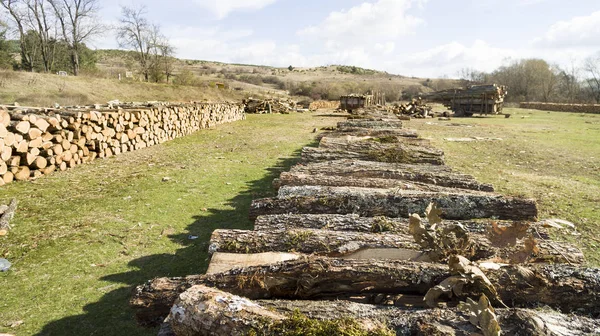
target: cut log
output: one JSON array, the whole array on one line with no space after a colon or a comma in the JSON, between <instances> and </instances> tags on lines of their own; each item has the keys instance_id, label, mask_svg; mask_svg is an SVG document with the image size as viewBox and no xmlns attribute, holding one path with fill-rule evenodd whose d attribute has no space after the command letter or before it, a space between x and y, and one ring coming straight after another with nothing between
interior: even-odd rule
<instances>
[{"instance_id":1,"label":"cut log","mask_svg":"<svg viewBox=\"0 0 600 336\"><path fill-rule=\"evenodd\" d=\"M388 148L398 144L403 144L409 146L431 147L431 141L427 139L419 138L391 136L382 136L378 137L368 136L363 136L345 135L347 136L332 137L326 136L321 138L319 144L319 148L324 148L340 150L346 150L358 152L370 151Z\"/></svg>"},{"instance_id":2,"label":"cut log","mask_svg":"<svg viewBox=\"0 0 600 336\"><path fill-rule=\"evenodd\" d=\"M213 252L209 264L206 274L222 273L230 270L234 268L256 266L270 264L274 264L279 262L298 259L304 255L297 253L292 253L270 252L250 254L244 253L245 254Z\"/></svg>"},{"instance_id":3,"label":"cut log","mask_svg":"<svg viewBox=\"0 0 600 336\"><path fill-rule=\"evenodd\" d=\"M414 213L422 214L430 203L436 204L442 211L442 217L446 219L458 219L495 218L511 220L535 220L537 216L537 206L535 200L505 197L497 195L468 193L437 193L387 189L378 189L343 187L321 187L315 186L289 187L279 188L279 197L275 199L264 199L254 200L251 205L250 216L253 220L260 215L295 213L296 214L358 214L365 217L385 216L390 217L407 217Z\"/></svg>"},{"instance_id":4,"label":"cut log","mask_svg":"<svg viewBox=\"0 0 600 336\"><path fill-rule=\"evenodd\" d=\"M39 170L46 168L48 164L48 160L43 157L37 156L31 166L36 169L40 169Z\"/></svg>"},{"instance_id":5,"label":"cut log","mask_svg":"<svg viewBox=\"0 0 600 336\"><path fill-rule=\"evenodd\" d=\"M399 137L406 137L417 138L418 134L415 130L409 129L386 128L376 129L365 128L347 127L342 127L335 130L336 131L324 133L323 136L332 137L337 137L350 135L359 136L382 137L392 136Z\"/></svg>"},{"instance_id":6,"label":"cut log","mask_svg":"<svg viewBox=\"0 0 600 336\"><path fill-rule=\"evenodd\" d=\"M303 148L301 156L303 163L308 163L348 159L390 163L421 164L444 165L444 155L442 151L436 149L414 146L398 145L393 147L382 150L375 149L365 152L355 152L344 150L339 150L309 147Z\"/></svg>"},{"instance_id":7,"label":"cut log","mask_svg":"<svg viewBox=\"0 0 600 336\"><path fill-rule=\"evenodd\" d=\"M414 237L408 231L408 224L402 232L391 233L385 232L381 233L350 231L338 231L319 229L298 229L290 228L267 231L227 230L215 230L211 236L209 252L236 253L252 253L285 252L357 259L388 259L422 261L428 262L437 260L441 256L459 253L471 260L499 260L508 263L526 260L532 263L539 262L552 262L582 264L586 261L581 250L570 244L549 241L532 232L528 237L516 240L514 244L507 244L495 247L486 234L467 232L462 237L445 237L445 246L423 251L423 247L416 243ZM536 251L527 251L526 243L530 237L536 239ZM453 224L448 224L444 227L448 228Z\"/></svg>"},{"instance_id":8,"label":"cut log","mask_svg":"<svg viewBox=\"0 0 600 336\"><path fill-rule=\"evenodd\" d=\"M10 183L14 181L14 174L12 172L8 171L2 176L3 181L4 181L5 185L6 184Z\"/></svg>"},{"instance_id":9,"label":"cut log","mask_svg":"<svg viewBox=\"0 0 600 336\"><path fill-rule=\"evenodd\" d=\"M26 135L27 140L34 140L42 137L43 133L43 131L37 128L31 127L27 133L27 137Z\"/></svg>"},{"instance_id":10,"label":"cut log","mask_svg":"<svg viewBox=\"0 0 600 336\"><path fill-rule=\"evenodd\" d=\"M0 175L3 175L7 173L8 171L8 167L4 161L0 161Z\"/></svg>"},{"instance_id":11,"label":"cut log","mask_svg":"<svg viewBox=\"0 0 600 336\"><path fill-rule=\"evenodd\" d=\"M25 166L19 166L14 176L16 180L21 181L28 180L30 177L30 171L29 167Z\"/></svg>"},{"instance_id":12,"label":"cut log","mask_svg":"<svg viewBox=\"0 0 600 336\"><path fill-rule=\"evenodd\" d=\"M220 289L252 299L276 298L297 299L351 298L357 295L373 295L377 294L394 295L423 295L431 288L450 276L447 266L435 264L388 260L388 261L318 258L295 259L277 264L236 269L224 273L176 278L159 278L138 286L130 303L137 309L137 319L143 324L155 323L157 318L166 316L179 294L195 285L204 285ZM482 269L495 288L501 300L511 307L532 307L547 305L566 313L573 312L595 316L600 315L600 269L555 264L551 265L506 266L499 269ZM480 290L467 284L454 300L463 300L467 297L479 298Z\"/></svg>"},{"instance_id":13,"label":"cut log","mask_svg":"<svg viewBox=\"0 0 600 336\"><path fill-rule=\"evenodd\" d=\"M320 186L343 187L352 187L371 188L392 189L437 192L447 192L445 193L457 192L456 189L429 184L404 180L394 179L373 178L361 177L356 178L352 176L326 175L316 175L293 172L282 172L279 178L273 180L273 185L277 190L283 186Z\"/></svg>"},{"instance_id":14,"label":"cut log","mask_svg":"<svg viewBox=\"0 0 600 336\"><path fill-rule=\"evenodd\" d=\"M347 120L349 121L339 122L337 125L338 128L359 128L382 129L395 128L399 129L403 127L402 121L398 121L390 120L386 121L366 120Z\"/></svg>"},{"instance_id":15,"label":"cut log","mask_svg":"<svg viewBox=\"0 0 600 336\"><path fill-rule=\"evenodd\" d=\"M15 151L18 153L27 153L29 148L28 143L26 140L20 140L15 146Z\"/></svg>"},{"instance_id":16,"label":"cut log","mask_svg":"<svg viewBox=\"0 0 600 336\"><path fill-rule=\"evenodd\" d=\"M9 133L7 129L4 125L0 123L0 138L5 138L8 134Z\"/></svg>"},{"instance_id":17,"label":"cut log","mask_svg":"<svg viewBox=\"0 0 600 336\"><path fill-rule=\"evenodd\" d=\"M480 334L481 330L471 323L468 315L456 309L427 309L409 310L381 305L365 304L346 301L257 300L253 301L216 289L200 285L191 288L179 296L167 320L174 335L246 335L251 332L264 335L276 335L273 331L288 318L301 314L312 319L331 321L348 318L356 322L364 333L385 327L390 329L401 335L429 336L472 335ZM552 311L540 311L525 309L497 309L495 313L503 334L508 335L535 335L564 336L567 330L569 335L582 336L600 330L600 321L584 317L568 316Z\"/></svg>"},{"instance_id":18,"label":"cut log","mask_svg":"<svg viewBox=\"0 0 600 336\"><path fill-rule=\"evenodd\" d=\"M30 129L31 125L29 122L30 121L13 121L15 122L11 122L11 127L18 132L23 135L27 134Z\"/></svg>"},{"instance_id":19,"label":"cut log","mask_svg":"<svg viewBox=\"0 0 600 336\"><path fill-rule=\"evenodd\" d=\"M313 175L322 175L352 177L357 179L364 178L370 178L393 179L418 182L454 188L468 189L484 191L495 191L491 185L477 182L472 176L463 174L453 173L451 167L435 165L416 165L400 164L353 160L339 160L335 161L322 162L299 165L292 167L290 174L297 173L301 173Z\"/></svg>"}]
</instances>

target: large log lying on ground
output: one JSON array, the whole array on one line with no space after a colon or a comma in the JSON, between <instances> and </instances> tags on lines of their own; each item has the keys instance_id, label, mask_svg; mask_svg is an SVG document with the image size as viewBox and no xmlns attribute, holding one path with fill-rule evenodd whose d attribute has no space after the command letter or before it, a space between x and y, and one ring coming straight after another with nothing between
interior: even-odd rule
<instances>
[{"instance_id":1,"label":"large log lying on ground","mask_svg":"<svg viewBox=\"0 0 600 336\"><path fill-rule=\"evenodd\" d=\"M304 163L308 163L346 159L393 163L420 164L444 165L444 155L442 151L426 147L399 145L383 149L377 149L375 145L371 151L362 151L365 149L357 148L358 152L355 152L350 149L344 150L308 147L303 148L301 156Z\"/></svg>"},{"instance_id":2,"label":"large log lying on ground","mask_svg":"<svg viewBox=\"0 0 600 336\"><path fill-rule=\"evenodd\" d=\"M301 173L313 175L322 175L352 177L357 179L366 178L397 179L397 180L418 182L454 188L467 189L485 191L495 191L491 185L478 182L472 176L453 172L451 168L443 165L416 165L355 160L336 160L332 161L319 162L297 165L291 168L290 174Z\"/></svg>"},{"instance_id":3,"label":"large log lying on ground","mask_svg":"<svg viewBox=\"0 0 600 336\"><path fill-rule=\"evenodd\" d=\"M280 325L285 325L286 319L302 316L317 320L339 321L343 318L351 318L363 331L371 331L375 329L388 328L402 335L455 335L478 334L482 332L469 321L469 316L457 309L405 310L393 307L344 301L312 301L260 300L254 301L212 288L200 285L192 287L179 296L168 318L169 325L177 335L246 335L252 331L267 335L276 335ZM525 309L497 309L496 314L503 335L548 335L563 336L567 330L570 335L587 335L600 331L600 322L589 318L565 315L551 311L537 311Z\"/></svg>"},{"instance_id":4,"label":"large log lying on ground","mask_svg":"<svg viewBox=\"0 0 600 336\"><path fill-rule=\"evenodd\" d=\"M343 187L378 188L383 189L394 189L420 191L437 192L457 192L456 188L443 187L438 185L395 179L373 178L335 175L308 174L297 172L282 172L280 176L273 181L273 186L277 189L283 186L320 186Z\"/></svg>"},{"instance_id":5,"label":"large log lying on ground","mask_svg":"<svg viewBox=\"0 0 600 336\"><path fill-rule=\"evenodd\" d=\"M341 137L349 135L357 136L384 137L394 136L395 137L404 137L417 138L418 134L415 130L411 129L386 128L376 129L366 128L352 127L345 127L341 128L338 128L334 131L323 133L321 137Z\"/></svg>"},{"instance_id":6,"label":"large log lying on ground","mask_svg":"<svg viewBox=\"0 0 600 336\"><path fill-rule=\"evenodd\" d=\"M422 214L430 203L435 203L442 211L442 217L446 219L458 219L495 218L511 220L534 220L537 216L537 206L534 200L506 197L485 193L442 193L416 192L403 190L342 187L322 187L314 186L286 187L279 188L279 197L254 200L251 205L250 212L250 218L254 219L258 216L263 215L292 213L299 214L358 214L365 217L385 216L390 217L407 217L414 213Z\"/></svg>"},{"instance_id":7,"label":"large log lying on ground","mask_svg":"<svg viewBox=\"0 0 600 336\"><path fill-rule=\"evenodd\" d=\"M396 120L369 120L357 119L355 120L350 120L338 123L337 126L339 128L346 128L350 127L359 128L370 128L374 129L393 128L397 128L399 129L403 127L402 121Z\"/></svg>"},{"instance_id":8,"label":"large log lying on ground","mask_svg":"<svg viewBox=\"0 0 600 336\"><path fill-rule=\"evenodd\" d=\"M398 144L402 144L412 146L430 147L432 142L428 139L407 137L390 136L381 136L377 137L371 136L360 136L348 135L346 136L333 137L327 136L321 138L319 146L321 148L325 148L341 150L360 151L365 151L369 152L375 150L386 149Z\"/></svg>"},{"instance_id":9,"label":"large log lying on ground","mask_svg":"<svg viewBox=\"0 0 600 336\"><path fill-rule=\"evenodd\" d=\"M251 299L279 298L292 299L305 299L348 298L367 295L423 295L430 289L449 277L450 273L447 265L388 260L384 261L370 260L336 259L319 257L298 259L277 264L236 269L221 274L198 275L179 278L157 278L137 287L130 302L137 311L138 322L145 325L160 323L179 295L194 285L204 285L216 288ZM573 312L595 316L600 315L600 269L555 264L543 265L536 264L524 266L518 265L502 267L498 269L482 269L495 288L500 299L510 307L536 307L540 305L547 305L565 312ZM467 284L462 289L462 293L451 300L464 300L466 296L481 295L481 289Z\"/></svg>"},{"instance_id":10,"label":"large log lying on ground","mask_svg":"<svg viewBox=\"0 0 600 336\"><path fill-rule=\"evenodd\" d=\"M459 253L471 260L502 260L506 262L517 262L525 259L531 262L568 262L581 264L585 261L582 251L567 243L550 242L531 235L533 239L537 238L535 251L527 251L525 244L526 238L515 240L514 244L493 244L485 234L469 233L450 236L450 231L445 232L444 246L430 246L428 250L423 251L423 247L416 243L415 239L409 232L397 233L373 233L323 230L324 229L288 229L271 231L227 230L214 230L210 240L209 252L239 253L292 252L324 256L362 259L366 258L423 261L431 261L452 253Z\"/></svg>"}]
</instances>

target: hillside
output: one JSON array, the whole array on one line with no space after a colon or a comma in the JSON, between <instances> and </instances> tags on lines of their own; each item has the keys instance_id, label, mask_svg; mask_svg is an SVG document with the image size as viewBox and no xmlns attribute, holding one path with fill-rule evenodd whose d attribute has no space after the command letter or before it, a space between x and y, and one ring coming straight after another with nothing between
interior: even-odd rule
<instances>
[{"instance_id":1,"label":"hillside","mask_svg":"<svg viewBox=\"0 0 600 336\"><path fill-rule=\"evenodd\" d=\"M136 65L134 53L120 50L97 50L96 55L97 61L96 70L85 73L78 77L60 77L54 74L45 74L9 71L0 71L0 103L10 103L17 102L23 105L50 106L57 103L64 106L89 104L113 100L130 101L140 101L155 100L170 101L209 100L213 101L238 100L252 96L293 96L296 100L338 99L340 95L373 91L385 92L389 101L406 100L422 93L459 85L455 80L410 78L378 71L349 66L332 65L313 68L281 68L255 65L229 64L209 61L173 59L173 75L169 83L147 83L137 80L135 73ZM134 72L134 78L124 78L127 71ZM225 83L225 89L216 88L217 83Z\"/></svg>"}]
</instances>

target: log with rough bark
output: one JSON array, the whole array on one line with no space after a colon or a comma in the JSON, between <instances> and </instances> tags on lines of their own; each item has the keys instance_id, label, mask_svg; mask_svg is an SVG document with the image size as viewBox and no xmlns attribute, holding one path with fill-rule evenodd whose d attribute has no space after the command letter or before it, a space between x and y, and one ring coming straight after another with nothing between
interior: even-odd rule
<instances>
[{"instance_id":1,"label":"log with rough bark","mask_svg":"<svg viewBox=\"0 0 600 336\"><path fill-rule=\"evenodd\" d=\"M304 147L301 155L303 163L308 163L348 159L390 163L421 164L444 165L444 153L439 150L427 147L413 146L399 144L392 147L384 148L377 148L377 145L373 145L371 150L366 149L362 146L352 149L337 149ZM352 151L355 149L359 151Z\"/></svg>"},{"instance_id":2,"label":"log with rough bark","mask_svg":"<svg viewBox=\"0 0 600 336\"><path fill-rule=\"evenodd\" d=\"M400 335L428 336L433 335L467 335L480 334L481 330L471 323L468 314L457 309L417 309L409 310L381 305L357 303L348 301L301 301L279 300L251 300L212 288L200 285L191 288L179 296L167 319L173 335L207 335L211 334L234 335L245 335L252 331L266 335L276 335L277 326L285 322L285 320L299 314L317 320L334 321L346 318L354 320L364 332L385 327ZM570 335L587 335L600 331L600 321L584 317L570 316L547 310L543 311L524 309L497 309L495 313L503 334L508 335L532 335L564 336L566 331Z\"/></svg>"},{"instance_id":3,"label":"log with rough bark","mask_svg":"<svg viewBox=\"0 0 600 336\"><path fill-rule=\"evenodd\" d=\"M447 166L433 165L415 165L354 160L334 160L336 161L319 162L297 165L291 168L290 174L299 173L314 175L321 175L351 177L356 179L365 178L373 178L390 179L419 182L447 187L485 191L494 191L493 186L476 181L472 176L453 172L451 168Z\"/></svg>"},{"instance_id":4,"label":"log with rough bark","mask_svg":"<svg viewBox=\"0 0 600 336\"><path fill-rule=\"evenodd\" d=\"M194 285L205 285L252 299L280 298L291 299L304 299L351 298L355 296L376 295L423 295L430 289L449 277L450 273L446 265L387 260L383 261L371 260L333 259L321 257L312 257L288 261L277 264L236 269L221 274L197 275L180 278L157 278L137 287L130 302L137 311L137 318L141 324L150 325L162 322L179 295ZM526 266L512 265L482 270L494 286L501 300L510 307L528 308L546 305L566 313L570 312L598 317L600 313L600 269L554 264L543 265L535 264ZM451 301L464 300L468 297L480 298L481 287L467 284Z\"/></svg>"},{"instance_id":5,"label":"log with rough bark","mask_svg":"<svg viewBox=\"0 0 600 336\"><path fill-rule=\"evenodd\" d=\"M435 203L442 211L442 217L446 219L458 219L496 218L511 220L535 220L537 216L537 206L535 200L507 197L485 193L445 193L419 192L403 190L344 187L322 187L314 186L286 187L279 188L279 197L254 200L251 205L249 218L254 219L261 215L294 213L292 214L358 214L365 217L383 216L392 217L407 217L414 213L422 214L430 203Z\"/></svg>"},{"instance_id":6,"label":"log with rough bark","mask_svg":"<svg viewBox=\"0 0 600 336\"><path fill-rule=\"evenodd\" d=\"M428 262L453 253L459 253L471 260L499 260L509 263L516 263L525 260L531 263L540 262L547 262L580 264L584 263L585 259L581 250L570 244L549 241L533 233L520 239L515 239L514 244L493 244L486 234L473 233L465 230L465 235L451 235L451 226L445 226L449 230L439 232L444 234L444 246L432 246L425 250L415 240L414 236L409 233L407 225L405 232L390 233L386 232L379 233L351 231L338 231L319 229L302 229L294 228L265 231L231 230L215 230L211 236L209 252L237 253L241 254L248 253L283 252L310 254L323 256L362 259L366 258L423 261ZM536 251L527 251L526 243L530 237L536 240Z\"/></svg>"},{"instance_id":7,"label":"log with rough bark","mask_svg":"<svg viewBox=\"0 0 600 336\"><path fill-rule=\"evenodd\" d=\"M382 121L374 120L365 120L357 119L355 120L350 120L338 123L337 126L339 128L351 128L349 127L358 128L385 129L391 128L395 128L399 129L403 127L403 122L396 120L380 120Z\"/></svg>"},{"instance_id":8,"label":"log with rough bark","mask_svg":"<svg viewBox=\"0 0 600 336\"><path fill-rule=\"evenodd\" d=\"M358 177L334 175L309 174L294 172L282 172L280 176L273 181L273 185L277 190L283 186L320 186L343 187L353 187L370 188L393 189L421 191L436 192L457 192L456 189L437 185L410 181L406 180L377 178Z\"/></svg>"},{"instance_id":9,"label":"log with rough bark","mask_svg":"<svg viewBox=\"0 0 600 336\"><path fill-rule=\"evenodd\" d=\"M386 128L376 129L367 128L347 127L341 127L343 128L338 128L334 131L323 133L322 137L340 137L349 135L360 136L378 137L378 138L391 136L396 137L402 137L417 138L418 134L415 130L411 129Z\"/></svg>"},{"instance_id":10,"label":"log with rough bark","mask_svg":"<svg viewBox=\"0 0 600 336\"><path fill-rule=\"evenodd\" d=\"M319 145L320 148L324 148L340 150L346 150L358 152L362 152L365 151L370 152L374 150L386 149L394 146L398 144L403 144L409 146L431 147L431 141L428 139L407 137L389 136L381 136L377 137L371 136L363 136L348 135L344 136L334 137L326 136L321 138Z\"/></svg>"}]
</instances>

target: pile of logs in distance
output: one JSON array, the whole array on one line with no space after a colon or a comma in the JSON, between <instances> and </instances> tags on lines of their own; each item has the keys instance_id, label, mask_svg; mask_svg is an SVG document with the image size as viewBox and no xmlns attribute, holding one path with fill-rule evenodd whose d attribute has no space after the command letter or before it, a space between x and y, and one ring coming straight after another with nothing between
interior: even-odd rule
<instances>
[{"instance_id":1,"label":"pile of logs in distance","mask_svg":"<svg viewBox=\"0 0 600 336\"><path fill-rule=\"evenodd\" d=\"M520 108L527 109L534 109L548 111L566 112L583 113L600 114L600 104L570 104L552 103L530 102L520 102Z\"/></svg>"},{"instance_id":2,"label":"pile of logs in distance","mask_svg":"<svg viewBox=\"0 0 600 336\"><path fill-rule=\"evenodd\" d=\"M137 287L131 300L140 324L146 326L162 325L161 335L275 335L294 326L294 311L322 322L350 318L368 335L499 335L500 329L504 335L584 335L600 333L600 295L600 270L582 266L585 260L581 251L570 243L551 241L547 222L536 222L538 213L536 201L499 195L491 185L479 182L471 176L456 172L444 164L444 154L412 131L405 129L393 114L373 113L371 118L341 122L335 131L322 134L319 148L304 148L301 162L275 180L278 197L253 200L249 214L255 221L255 230L215 230L211 237L209 252L212 256L207 274L175 278L157 278Z\"/></svg>"},{"instance_id":3,"label":"pile of logs in distance","mask_svg":"<svg viewBox=\"0 0 600 336\"><path fill-rule=\"evenodd\" d=\"M319 100L312 102L309 106L309 110L314 111L320 109L339 109L340 107L340 101L334 101Z\"/></svg>"},{"instance_id":4,"label":"pile of logs in distance","mask_svg":"<svg viewBox=\"0 0 600 336\"><path fill-rule=\"evenodd\" d=\"M226 103L197 103L181 104L159 103L145 103L147 104L97 105L92 107L61 109L47 108L32 108L16 106L0 106L0 185L17 180L26 180L48 174L58 170L62 171L93 160L136 150L164 142L206 128L219 124L244 119L243 105Z\"/></svg>"}]
</instances>

